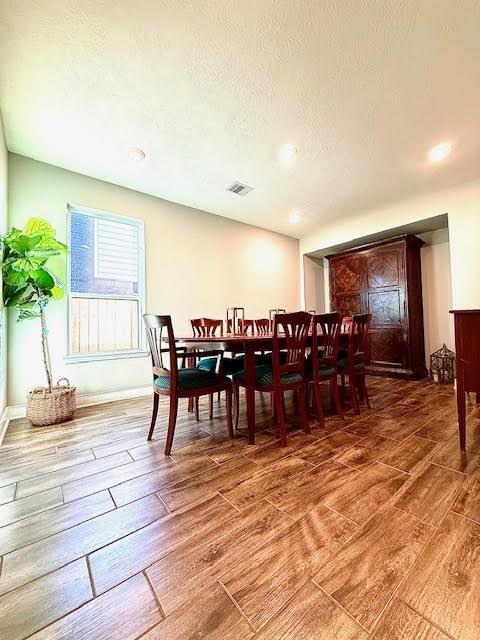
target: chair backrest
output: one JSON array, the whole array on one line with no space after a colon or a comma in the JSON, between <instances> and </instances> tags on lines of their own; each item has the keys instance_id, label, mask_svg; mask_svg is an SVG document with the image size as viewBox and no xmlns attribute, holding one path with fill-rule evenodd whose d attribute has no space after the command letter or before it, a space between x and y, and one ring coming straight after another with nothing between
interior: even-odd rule
<instances>
[{"instance_id":1,"label":"chair backrest","mask_svg":"<svg viewBox=\"0 0 480 640\"><path fill-rule=\"evenodd\" d=\"M305 372L305 355L311 322L311 315L303 311L293 313L277 314L274 318L274 322L272 348L273 378L279 382L281 373L299 373L303 376ZM280 364L280 349L286 352L286 358L284 363Z\"/></svg>"},{"instance_id":2,"label":"chair backrest","mask_svg":"<svg viewBox=\"0 0 480 640\"><path fill-rule=\"evenodd\" d=\"M319 347L323 348L321 363L327 365L336 366L342 327L342 320L341 316L337 311L332 313L318 314L313 316L312 325L312 361L313 367L318 366L319 362Z\"/></svg>"},{"instance_id":3,"label":"chair backrest","mask_svg":"<svg viewBox=\"0 0 480 640\"><path fill-rule=\"evenodd\" d=\"M342 319L342 333L349 333L353 321L353 317L351 316L344 316Z\"/></svg>"},{"instance_id":4,"label":"chair backrest","mask_svg":"<svg viewBox=\"0 0 480 640\"><path fill-rule=\"evenodd\" d=\"M242 319L238 318L238 326L242 334L246 335L249 333L253 335L254 331L254 320ZM227 331L231 331L232 324L232 320L230 319L228 320Z\"/></svg>"},{"instance_id":5,"label":"chair backrest","mask_svg":"<svg viewBox=\"0 0 480 640\"><path fill-rule=\"evenodd\" d=\"M203 317L190 320L193 332L194 337L213 337L216 333L219 328L221 335L223 328L223 320L212 319Z\"/></svg>"},{"instance_id":6,"label":"chair backrest","mask_svg":"<svg viewBox=\"0 0 480 640\"><path fill-rule=\"evenodd\" d=\"M175 341L172 324L171 316L165 315L144 314L143 317L146 329L146 333L151 355L154 380L159 377L169 377L171 380L171 390L176 384L178 376L178 366L175 345ZM169 367L166 366L163 357L167 352L169 355ZM168 338L168 346L162 347L165 338Z\"/></svg>"},{"instance_id":7,"label":"chair backrest","mask_svg":"<svg viewBox=\"0 0 480 640\"><path fill-rule=\"evenodd\" d=\"M371 314L358 314L353 316L351 324L349 328L348 359L351 366L358 362L368 363L369 358L368 351L368 336Z\"/></svg>"},{"instance_id":8,"label":"chair backrest","mask_svg":"<svg viewBox=\"0 0 480 640\"><path fill-rule=\"evenodd\" d=\"M255 319L255 325L256 333L259 335L265 335L269 334L271 330L271 326L270 321L268 318L263 318L259 319Z\"/></svg>"}]
</instances>

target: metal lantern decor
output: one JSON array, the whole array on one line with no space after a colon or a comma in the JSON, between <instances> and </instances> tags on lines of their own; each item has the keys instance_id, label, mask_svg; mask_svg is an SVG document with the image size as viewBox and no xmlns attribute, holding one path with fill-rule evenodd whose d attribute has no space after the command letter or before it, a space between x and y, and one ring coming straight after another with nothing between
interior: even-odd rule
<instances>
[{"instance_id":1,"label":"metal lantern decor","mask_svg":"<svg viewBox=\"0 0 480 640\"><path fill-rule=\"evenodd\" d=\"M455 378L455 354L447 348L446 344L443 344L442 348L431 354L430 359L430 379L437 384L444 384L453 383Z\"/></svg>"},{"instance_id":2,"label":"metal lantern decor","mask_svg":"<svg viewBox=\"0 0 480 640\"><path fill-rule=\"evenodd\" d=\"M271 330L273 331L274 319L275 315L283 313L287 313L285 309L270 309L269 312L269 317Z\"/></svg>"},{"instance_id":3,"label":"metal lantern decor","mask_svg":"<svg viewBox=\"0 0 480 640\"><path fill-rule=\"evenodd\" d=\"M245 309L242 307L231 307L227 309L227 334L239 335L239 334L243 333L244 327L245 313Z\"/></svg>"}]
</instances>

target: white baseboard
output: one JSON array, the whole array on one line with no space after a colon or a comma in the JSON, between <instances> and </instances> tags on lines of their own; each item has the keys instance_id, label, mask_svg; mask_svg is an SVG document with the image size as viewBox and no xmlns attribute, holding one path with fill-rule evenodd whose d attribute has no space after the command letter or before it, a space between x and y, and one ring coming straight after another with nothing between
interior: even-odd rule
<instances>
[{"instance_id":1,"label":"white baseboard","mask_svg":"<svg viewBox=\"0 0 480 640\"><path fill-rule=\"evenodd\" d=\"M0 447L2 443L8 428L9 422L10 420L9 409L10 408L6 407L0 419Z\"/></svg>"},{"instance_id":2,"label":"white baseboard","mask_svg":"<svg viewBox=\"0 0 480 640\"><path fill-rule=\"evenodd\" d=\"M91 394L83 394L77 395L77 407L83 407L123 400L133 399L133 398L146 396L152 394L152 384L144 387L138 387L129 389Z\"/></svg>"},{"instance_id":3,"label":"white baseboard","mask_svg":"<svg viewBox=\"0 0 480 640\"><path fill-rule=\"evenodd\" d=\"M82 407L102 404L116 401L125 400L146 396L152 394L152 388L150 384L149 386L132 388L128 389L90 394L81 394L77 395L77 407ZM13 405L6 407L5 411L0 419L0 447L7 430L9 421L18 418L24 418L26 415L26 404L21 405Z\"/></svg>"}]
</instances>

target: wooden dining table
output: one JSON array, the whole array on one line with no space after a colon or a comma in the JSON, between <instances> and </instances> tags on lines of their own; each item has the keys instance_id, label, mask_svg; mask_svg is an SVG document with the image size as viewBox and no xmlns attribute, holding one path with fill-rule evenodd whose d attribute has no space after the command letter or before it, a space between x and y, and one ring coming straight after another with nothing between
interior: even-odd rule
<instances>
[{"instance_id":1,"label":"wooden dining table","mask_svg":"<svg viewBox=\"0 0 480 640\"><path fill-rule=\"evenodd\" d=\"M185 345L188 351L218 349L234 354L244 353L245 389L246 396L248 443L255 444L255 373L256 361L255 356L256 352L273 351L273 333L268 334L256 335L244 334L240 335L228 334L221 334L212 336L178 337L177 341ZM278 336L280 350L286 346L286 340L280 335ZM341 342L343 348L348 337L348 333L342 333ZM311 345L311 336L306 344ZM321 335L318 340L321 342Z\"/></svg>"}]
</instances>

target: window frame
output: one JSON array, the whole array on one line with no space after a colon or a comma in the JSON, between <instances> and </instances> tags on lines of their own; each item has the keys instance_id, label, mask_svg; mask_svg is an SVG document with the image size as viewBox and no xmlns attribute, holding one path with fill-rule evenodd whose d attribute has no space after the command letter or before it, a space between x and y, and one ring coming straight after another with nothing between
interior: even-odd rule
<instances>
[{"instance_id":1,"label":"window frame","mask_svg":"<svg viewBox=\"0 0 480 640\"><path fill-rule=\"evenodd\" d=\"M103 219L121 223L135 225L138 229L139 242L138 247L138 296L126 295L71 292L71 250L67 259L67 281L66 285L67 299L67 352L64 358L64 362L69 363L87 362L103 360L120 359L136 357L144 357L148 355L145 344L145 333L143 329L143 317L145 306L145 275L146 267L145 244L145 234L144 221L140 219L67 202L67 240L69 248L71 248L71 222L72 214L77 213L90 216L94 219ZM102 299L129 300L138 301L138 349L121 349L98 352L86 352L78 353L72 352L72 298Z\"/></svg>"}]
</instances>

